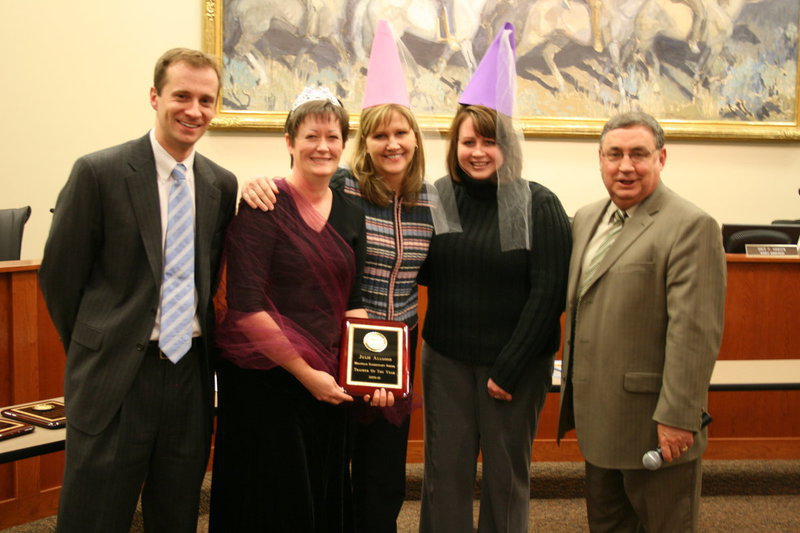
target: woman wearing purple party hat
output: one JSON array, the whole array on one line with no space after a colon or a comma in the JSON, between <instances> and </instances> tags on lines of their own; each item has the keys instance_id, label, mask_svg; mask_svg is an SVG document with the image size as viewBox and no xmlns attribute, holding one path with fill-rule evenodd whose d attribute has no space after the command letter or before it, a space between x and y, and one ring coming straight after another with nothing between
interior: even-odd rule
<instances>
[{"instance_id":1,"label":"woman wearing purple party hat","mask_svg":"<svg viewBox=\"0 0 800 533\"><path fill-rule=\"evenodd\" d=\"M543 186L522 179L521 146L512 126L515 80L514 27L507 23L491 44L460 99L460 105L451 125L447 159L448 175L435 182L450 232L436 232L419 282L428 285L428 307L423 333L422 363L425 430L425 466L421 506L420 533L461 533L473 530L473 492L478 454L482 454L483 464L478 533L528 531L530 495L529 486L531 448L540 413L550 387L554 356L560 343L560 316L564 308L571 240L568 218L556 196Z\"/></svg>"}]
</instances>

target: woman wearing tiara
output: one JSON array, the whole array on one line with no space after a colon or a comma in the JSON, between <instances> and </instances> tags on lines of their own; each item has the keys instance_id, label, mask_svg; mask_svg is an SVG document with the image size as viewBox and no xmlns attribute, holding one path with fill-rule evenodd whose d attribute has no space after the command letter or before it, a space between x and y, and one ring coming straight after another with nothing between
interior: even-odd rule
<instances>
[{"instance_id":1,"label":"woman wearing tiara","mask_svg":"<svg viewBox=\"0 0 800 533\"><path fill-rule=\"evenodd\" d=\"M429 196L423 184L425 166L421 135L416 119L409 109L409 98L396 42L386 21L380 21L377 26L371 52L358 131L355 135L356 144L349 169L340 168L333 177L332 187L343 191L360 204L366 215L367 247L365 268L362 283L362 300L370 318L405 322L410 327L410 352L412 356L412 375L417 342L417 274L426 257L433 230ZM355 407L351 451L351 469L355 515L355 532L360 533L395 533L397 518L405 496L405 464L412 398L396 401L393 407L377 409L358 402ZM243 188L243 198L253 207L264 207L282 203L283 199L270 198L268 178L249 182Z\"/></svg>"},{"instance_id":2,"label":"woman wearing tiara","mask_svg":"<svg viewBox=\"0 0 800 533\"><path fill-rule=\"evenodd\" d=\"M223 360L218 368L219 420L216 435L210 521L210 531L269 531L298 533L341 532L353 530L345 449L349 410L341 406L354 400L337 385L341 323L344 316L364 317L359 281L364 261L365 235L363 212L340 191L330 190L329 182L338 165L348 134L348 115L339 102L327 89L305 89L288 114L284 131L292 169L289 177L276 183L282 194L282 201L273 211L263 212L242 204L228 231L224 261L226 272L226 308L219 313L216 338ZM372 397L373 403L386 405L385 391Z\"/></svg>"}]
</instances>

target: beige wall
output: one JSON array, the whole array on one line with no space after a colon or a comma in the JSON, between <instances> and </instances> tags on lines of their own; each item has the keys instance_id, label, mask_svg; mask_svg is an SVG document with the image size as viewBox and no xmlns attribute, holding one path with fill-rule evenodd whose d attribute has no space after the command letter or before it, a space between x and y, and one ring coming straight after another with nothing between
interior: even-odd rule
<instances>
[{"instance_id":1,"label":"beige wall","mask_svg":"<svg viewBox=\"0 0 800 533\"><path fill-rule=\"evenodd\" d=\"M80 155L142 135L153 124L153 113L147 101L154 61L165 50L174 46L201 47L201 0L83 0L75 2L48 0L5 0L0 21L0 70L3 74L4 120L0 140L0 207L32 206L34 212L26 228L22 257L31 259L40 258L51 220L49 213L75 159ZM664 180L672 188L709 211L720 222L768 222L775 218L800 218L800 144L745 144L670 142ZM598 173L595 142L531 139L525 143L526 177L545 184L559 195L568 213L604 194ZM276 134L209 132L199 145L199 150L237 173L240 180L257 175L279 175L287 171L288 162L282 138ZM444 142L438 139L427 141L430 178L443 174Z\"/></svg>"}]
</instances>

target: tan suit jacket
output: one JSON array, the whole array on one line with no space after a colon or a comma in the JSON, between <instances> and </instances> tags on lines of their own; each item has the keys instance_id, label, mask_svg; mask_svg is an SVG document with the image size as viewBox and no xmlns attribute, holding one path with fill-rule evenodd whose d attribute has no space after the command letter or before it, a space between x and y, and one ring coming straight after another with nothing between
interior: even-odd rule
<instances>
[{"instance_id":1,"label":"tan suit jacket","mask_svg":"<svg viewBox=\"0 0 800 533\"><path fill-rule=\"evenodd\" d=\"M700 431L701 413L706 409L708 385L721 342L725 295L725 261L719 225L707 214L661 184L636 209L603 260L584 296L578 301L583 255L610 200L606 199L580 209L573 220L573 247L570 265L558 439L575 427L581 451L588 462L606 469L642 469L641 454L658 446L657 422L697 432L692 448L671 465L698 459L707 445L706 430Z\"/></svg>"}]
</instances>

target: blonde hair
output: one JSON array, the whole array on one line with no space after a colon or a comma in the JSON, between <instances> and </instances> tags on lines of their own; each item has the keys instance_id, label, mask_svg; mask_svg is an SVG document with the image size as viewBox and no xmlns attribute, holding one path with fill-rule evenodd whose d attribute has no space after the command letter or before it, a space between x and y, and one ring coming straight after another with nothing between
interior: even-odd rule
<instances>
[{"instance_id":1,"label":"blonde hair","mask_svg":"<svg viewBox=\"0 0 800 533\"><path fill-rule=\"evenodd\" d=\"M384 207L390 204L395 194L384 185L374 166L373 162L367 151L367 138L380 127L387 125L392 119L393 113L397 113L407 121L416 138L417 145L415 152L403 178L398 192L401 202L407 206L413 206L417 200L422 187L425 171L424 153L419 126L414 116L407 107L397 104L382 104L365 109L362 113L359 126L356 136L356 147L351 160L352 171L359 184L362 196L371 203Z\"/></svg>"}]
</instances>

